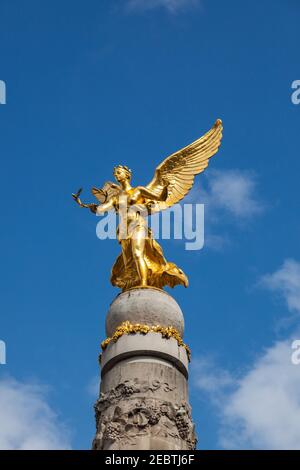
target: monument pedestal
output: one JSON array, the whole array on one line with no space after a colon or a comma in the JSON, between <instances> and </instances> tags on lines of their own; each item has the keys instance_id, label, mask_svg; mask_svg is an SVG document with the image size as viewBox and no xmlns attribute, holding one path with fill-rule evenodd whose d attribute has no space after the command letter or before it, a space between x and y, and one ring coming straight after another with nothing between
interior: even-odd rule
<instances>
[{"instance_id":1,"label":"monument pedestal","mask_svg":"<svg viewBox=\"0 0 300 470\"><path fill-rule=\"evenodd\" d=\"M100 359L101 371L100 395L95 405L97 431L93 444L93 450L189 450L195 449L196 439L188 398L188 362L189 350L182 340L184 325L181 309L172 297L164 291L154 288L135 288L118 295L111 305L106 320L107 339L102 344L104 349Z\"/></svg>"}]
</instances>

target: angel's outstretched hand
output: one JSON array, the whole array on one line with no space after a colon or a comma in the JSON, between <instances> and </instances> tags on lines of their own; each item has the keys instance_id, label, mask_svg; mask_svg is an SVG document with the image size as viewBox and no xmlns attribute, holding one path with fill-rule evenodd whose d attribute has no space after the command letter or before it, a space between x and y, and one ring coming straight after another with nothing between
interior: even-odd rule
<instances>
[{"instance_id":1,"label":"angel's outstretched hand","mask_svg":"<svg viewBox=\"0 0 300 470\"><path fill-rule=\"evenodd\" d=\"M83 208L88 208L94 213L96 213L98 205L96 204L88 204L82 203L82 202L79 196L80 196L82 189L81 189L76 193L74 194L73 192L72 196L73 198L78 205Z\"/></svg>"},{"instance_id":2,"label":"angel's outstretched hand","mask_svg":"<svg viewBox=\"0 0 300 470\"><path fill-rule=\"evenodd\" d=\"M78 189L80 190L76 193L72 193L72 197L79 206L84 207L84 205L81 201L79 197L82 190L83 189Z\"/></svg>"}]
</instances>

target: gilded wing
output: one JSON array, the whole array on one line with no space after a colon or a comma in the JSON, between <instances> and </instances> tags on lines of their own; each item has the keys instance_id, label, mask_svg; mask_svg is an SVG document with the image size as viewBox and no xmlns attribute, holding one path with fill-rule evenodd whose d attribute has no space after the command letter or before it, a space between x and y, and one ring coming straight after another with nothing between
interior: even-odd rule
<instances>
[{"instance_id":1,"label":"gilded wing","mask_svg":"<svg viewBox=\"0 0 300 470\"><path fill-rule=\"evenodd\" d=\"M184 198L193 185L195 176L205 170L208 165L210 158L217 152L221 142L223 126L222 122L219 118L210 130L203 136L189 145L174 153L165 159L156 169L153 180L145 187L158 195L162 193L163 189L167 187L168 191L167 198L165 201L157 203L154 207L154 211L166 209Z\"/></svg>"},{"instance_id":2,"label":"gilded wing","mask_svg":"<svg viewBox=\"0 0 300 470\"><path fill-rule=\"evenodd\" d=\"M119 185L109 181L104 184L104 185L101 189L99 188L93 187L91 190L92 194L96 197L101 204L105 203L106 202L114 196L118 194L120 192L121 188Z\"/></svg>"}]
</instances>

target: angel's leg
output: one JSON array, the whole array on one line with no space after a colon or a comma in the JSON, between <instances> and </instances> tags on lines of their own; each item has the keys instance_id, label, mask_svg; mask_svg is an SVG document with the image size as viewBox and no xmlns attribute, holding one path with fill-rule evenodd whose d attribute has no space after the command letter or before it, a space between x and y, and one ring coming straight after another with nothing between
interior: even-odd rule
<instances>
[{"instance_id":1,"label":"angel's leg","mask_svg":"<svg viewBox=\"0 0 300 470\"><path fill-rule=\"evenodd\" d=\"M132 252L133 258L135 262L138 274L140 281L140 285L147 286L147 278L148 270L147 265L144 258L145 236L145 227L137 227L134 232L131 242L132 246Z\"/></svg>"}]
</instances>

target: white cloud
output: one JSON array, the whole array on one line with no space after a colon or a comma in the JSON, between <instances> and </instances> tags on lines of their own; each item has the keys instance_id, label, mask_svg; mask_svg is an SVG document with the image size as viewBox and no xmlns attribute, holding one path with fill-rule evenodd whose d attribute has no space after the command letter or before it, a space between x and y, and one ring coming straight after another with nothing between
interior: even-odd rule
<instances>
[{"instance_id":1,"label":"white cloud","mask_svg":"<svg viewBox=\"0 0 300 470\"><path fill-rule=\"evenodd\" d=\"M232 375L227 371L223 369L219 369L216 365L213 359L206 357L198 358L193 359L192 368L193 385L198 389L205 393L209 394L211 399L218 405L222 400L223 395L224 397L225 390L231 390L236 385L236 381Z\"/></svg>"},{"instance_id":2,"label":"white cloud","mask_svg":"<svg viewBox=\"0 0 300 470\"><path fill-rule=\"evenodd\" d=\"M271 274L265 275L261 280L261 284L270 290L274 292L283 296L287 304L289 310L295 312L300 313L300 263L295 260L291 259L286 259L281 268L275 272Z\"/></svg>"},{"instance_id":3,"label":"white cloud","mask_svg":"<svg viewBox=\"0 0 300 470\"><path fill-rule=\"evenodd\" d=\"M199 0L128 0L128 8L131 10L137 10L144 11L151 10L157 8L165 8L169 12L173 14L177 13L180 11L198 6L200 2Z\"/></svg>"},{"instance_id":4,"label":"white cloud","mask_svg":"<svg viewBox=\"0 0 300 470\"><path fill-rule=\"evenodd\" d=\"M225 249L226 247L230 245L230 240L227 234L221 234L223 235L212 233L209 227L207 222L205 222L205 247L217 251L221 251Z\"/></svg>"},{"instance_id":5,"label":"white cloud","mask_svg":"<svg viewBox=\"0 0 300 470\"><path fill-rule=\"evenodd\" d=\"M238 377L233 377L227 370L220 369L205 359L197 360L193 370L194 385L197 389L206 394L216 407L220 421L220 445L225 449L300 449L300 365L292 365L291 356L293 351L291 347L293 339L300 337L296 330L293 337L275 343L263 352L247 372ZM291 259L285 261L280 269L272 274L264 277L264 285L269 289L278 291L284 296L289 312L295 311L300 312L300 263Z\"/></svg>"},{"instance_id":6,"label":"white cloud","mask_svg":"<svg viewBox=\"0 0 300 470\"><path fill-rule=\"evenodd\" d=\"M70 442L69 432L65 425L60 422L58 417L47 402L46 392L46 388L40 385L20 382L11 378L0 380L0 449L5 450L38 450L71 449Z\"/></svg>"},{"instance_id":7,"label":"white cloud","mask_svg":"<svg viewBox=\"0 0 300 470\"><path fill-rule=\"evenodd\" d=\"M204 198L209 210L221 212L224 211L228 214L239 219L246 219L256 215L263 211L263 206L257 196L257 183L256 178L253 173L247 172L243 172L239 170L214 170L207 175L208 185L208 189L204 194Z\"/></svg>"},{"instance_id":8,"label":"white cloud","mask_svg":"<svg viewBox=\"0 0 300 470\"><path fill-rule=\"evenodd\" d=\"M223 424L221 432L221 444L226 448L288 449L300 449L300 399L299 395L300 385L300 368L291 363L291 341L280 341L266 351L264 355L256 362L250 371L237 384L237 390L230 395L223 410Z\"/></svg>"},{"instance_id":9,"label":"white cloud","mask_svg":"<svg viewBox=\"0 0 300 470\"><path fill-rule=\"evenodd\" d=\"M188 196L184 201L188 203L203 203L205 206L205 246L212 249L221 250L225 247L230 244L230 239L224 228L224 223L228 226L243 226L264 211L265 206L258 196L257 179L253 172L231 169L233 170L211 170L205 173L205 178L195 185ZM221 224L223 225L221 235L218 231Z\"/></svg>"},{"instance_id":10,"label":"white cloud","mask_svg":"<svg viewBox=\"0 0 300 470\"><path fill-rule=\"evenodd\" d=\"M206 394L216 407L220 421L219 436L220 447L227 449L300 449L300 366L296 366L291 363L291 340L278 342L270 348L255 362L250 371L246 373L240 378L235 378L227 371L219 368L214 364L203 359L196 361L193 371L193 384L197 389Z\"/></svg>"}]
</instances>

